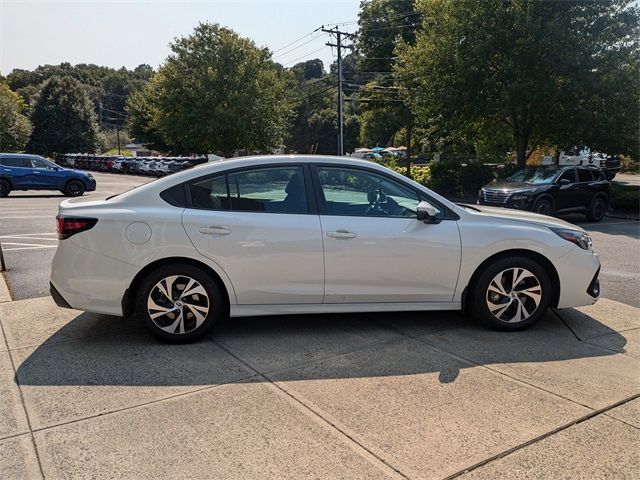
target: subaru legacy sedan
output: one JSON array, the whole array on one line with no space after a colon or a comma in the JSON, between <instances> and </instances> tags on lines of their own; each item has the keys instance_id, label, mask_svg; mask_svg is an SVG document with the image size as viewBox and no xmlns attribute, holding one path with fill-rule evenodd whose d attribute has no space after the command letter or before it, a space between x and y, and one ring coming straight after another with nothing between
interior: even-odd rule
<instances>
[{"instance_id":1,"label":"subaru legacy sedan","mask_svg":"<svg viewBox=\"0 0 640 480\"><path fill-rule=\"evenodd\" d=\"M204 336L221 318L259 315L358 312L464 310L495 329L518 330L537 322L549 306L561 308L593 304L599 297L599 261L589 236L581 229L564 221L534 213L498 208L457 205L417 183L375 163L340 157L310 156L264 156L208 163L155 181L102 201L62 201L57 219L59 243L52 265L51 293L58 305L92 312L139 317L154 335L171 342L188 342Z\"/></svg>"}]
</instances>

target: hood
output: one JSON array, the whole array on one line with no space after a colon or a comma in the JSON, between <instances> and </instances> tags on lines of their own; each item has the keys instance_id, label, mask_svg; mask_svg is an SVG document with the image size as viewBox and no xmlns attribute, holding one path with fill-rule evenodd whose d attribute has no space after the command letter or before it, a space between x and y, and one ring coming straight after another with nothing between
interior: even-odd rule
<instances>
[{"instance_id":1,"label":"hood","mask_svg":"<svg viewBox=\"0 0 640 480\"><path fill-rule=\"evenodd\" d=\"M537 188L537 185L535 185L523 182L496 181L482 187L486 190L520 191L527 190L531 190Z\"/></svg>"},{"instance_id":2,"label":"hood","mask_svg":"<svg viewBox=\"0 0 640 480\"><path fill-rule=\"evenodd\" d=\"M473 208L481 212L471 212L477 215L489 216L495 218L504 219L523 222L547 227L566 228L581 231L585 230L575 225L560 219L531 212L505 208L501 207L492 207L480 205L473 205Z\"/></svg>"}]
</instances>

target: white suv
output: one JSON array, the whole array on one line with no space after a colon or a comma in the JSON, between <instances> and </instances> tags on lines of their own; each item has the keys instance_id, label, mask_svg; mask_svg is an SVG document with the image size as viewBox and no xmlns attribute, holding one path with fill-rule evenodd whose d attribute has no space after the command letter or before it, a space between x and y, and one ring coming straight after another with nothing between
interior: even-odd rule
<instances>
[{"instance_id":1,"label":"white suv","mask_svg":"<svg viewBox=\"0 0 640 480\"><path fill-rule=\"evenodd\" d=\"M527 212L497 208L456 205L424 187L384 167L366 161L324 156L265 156L209 163L166 177L104 201L62 201L58 218L59 245L53 262L50 292L60 306L117 315L137 314L157 337L176 342L190 341L205 335L221 317L275 314L428 310L465 310L494 327L511 330L527 327L539 319L548 306L563 308L595 303L599 295L599 262L585 231L564 221Z\"/></svg>"}]
</instances>

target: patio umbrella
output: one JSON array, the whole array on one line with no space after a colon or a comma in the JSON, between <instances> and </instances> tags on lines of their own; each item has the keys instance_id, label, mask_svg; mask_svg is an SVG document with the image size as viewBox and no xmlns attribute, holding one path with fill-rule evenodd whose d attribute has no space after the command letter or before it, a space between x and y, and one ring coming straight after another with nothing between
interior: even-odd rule
<instances>
[{"instance_id":1,"label":"patio umbrella","mask_svg":"<svg viewBox=\"0 0 640 480\"><path fill-rule=\"evenodd\" d=\"M354 151L357 153L372 153L372 150L367 148L359 148Z\"/></svg>"},{"instance_id":2,"label":"patio umbrella","mask_svg":"<svg viewBox=\"0 0 640 480\"><path fill-rule=\"evenodd\" d=\"M397 147L396 150L399 151L406 151L407 149L407 147L403 146L399 146L401 147Z\"/></svg>"},{"instance_id":3,"label":"patio umbrella","mask_svg":"<svg viewBox=\"0 0 640 480\"><path fill-rule=\"evenodd\" d=\"M379 153L385 150L383 147L380 147L378 146L371 149L373 153Z\"/></svg>"}]
</instances>

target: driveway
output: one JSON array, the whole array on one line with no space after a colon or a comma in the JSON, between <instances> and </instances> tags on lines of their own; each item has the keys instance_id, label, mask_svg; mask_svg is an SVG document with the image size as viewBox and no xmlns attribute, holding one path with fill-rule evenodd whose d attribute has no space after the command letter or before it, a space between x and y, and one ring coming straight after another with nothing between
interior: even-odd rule
<instances>
[{"instance_id":1,"label":"driveway","mask_svg":"<svg viewBox=\"0 0 640 480\"><path fill-rule=\"evenodd\" d=\"M48 297L0 304L0 398L0 478L277 478L440 478L462 476L474 478L570 478L636 478L640 463L640 316L636 308L605 299L590 308L549 313L542 322L526 332L503 333L486 330L454 313L300 316L238 319L221 326L206 341L181 346L159 343L134 324L118 318L58 309Z\"/></svg>"},{"instance_id":2,"label":"driveway","mask_svg":"<svg viewBox=\"0 0 640 480\"><path fill-rule=\"evenodd\" d=\"M622 173L618 173L613 181L619 183L627 185L631 185L640 186L640 173L634 174Z\"/></svg>"}]
</instances>

